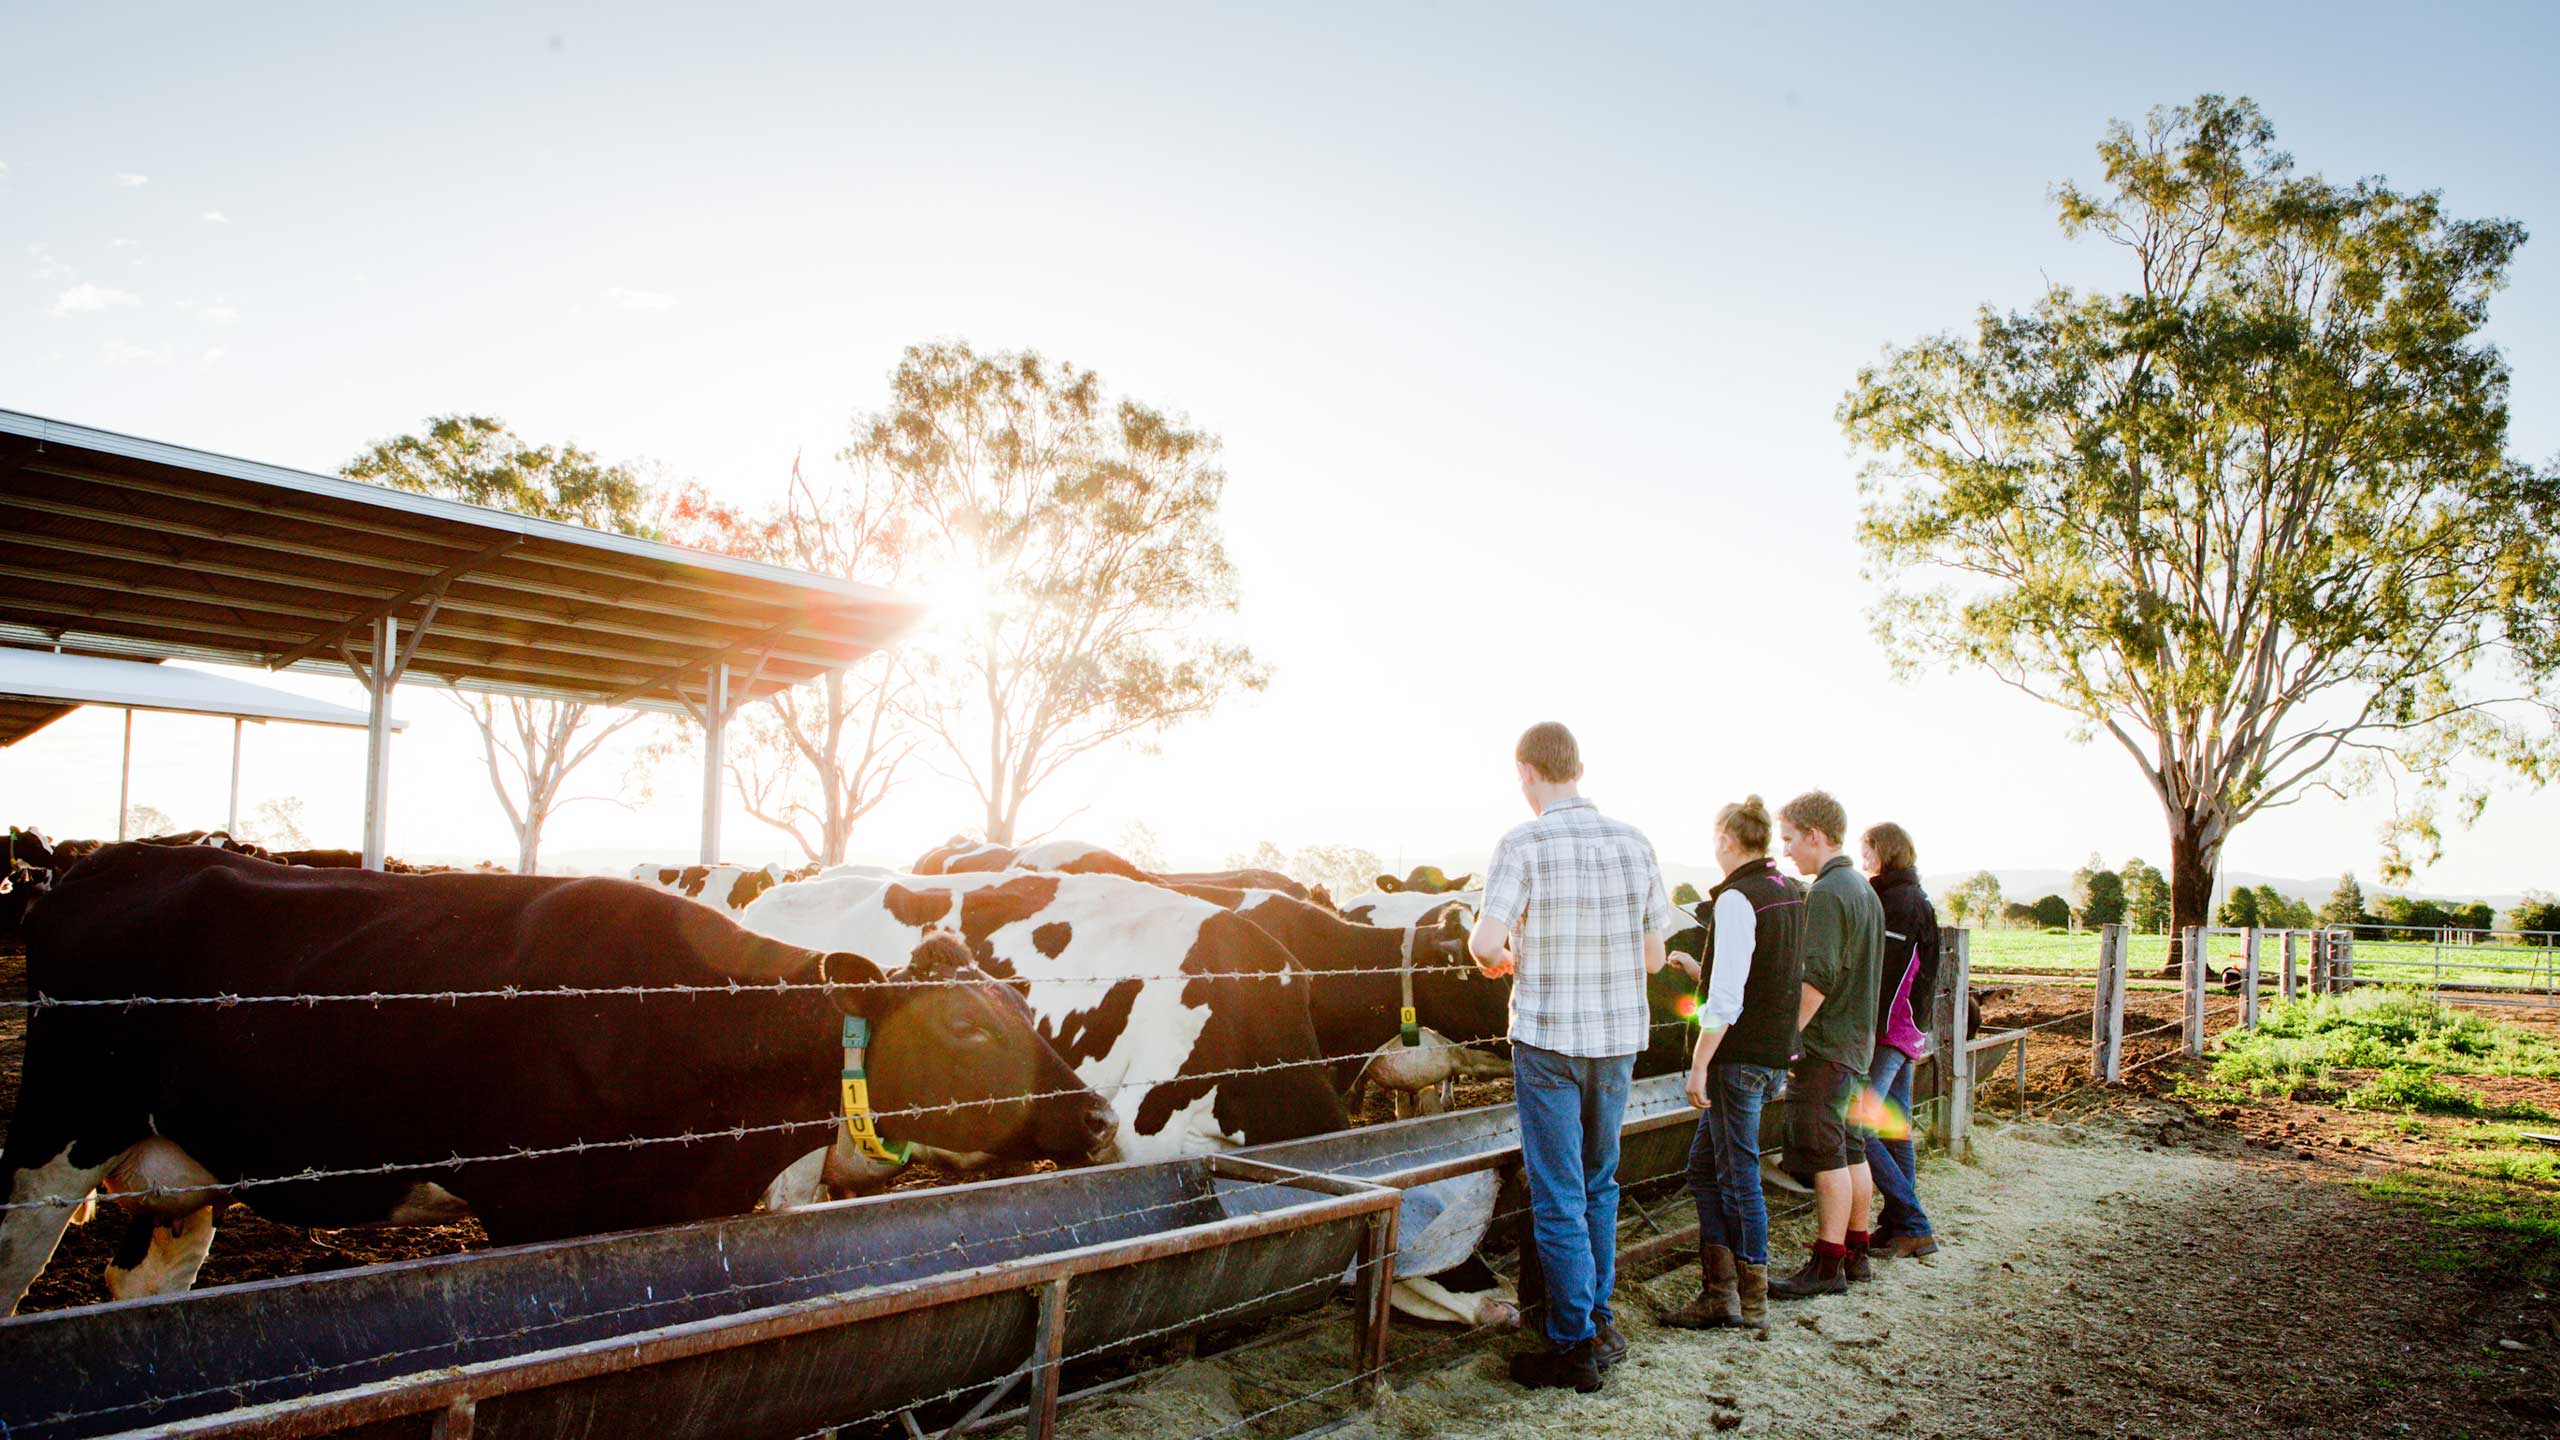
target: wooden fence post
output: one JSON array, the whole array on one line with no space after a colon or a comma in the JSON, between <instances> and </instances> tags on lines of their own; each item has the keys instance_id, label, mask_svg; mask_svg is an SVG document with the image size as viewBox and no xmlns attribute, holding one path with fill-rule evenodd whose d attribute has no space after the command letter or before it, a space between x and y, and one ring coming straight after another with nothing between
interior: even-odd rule
<instances>
[{"instance_id":1,"label":"wooden fence post","mask_svg":"<svg viewBox=\"0 0 2560 1440\"><path fill-rule=\"evenodd\" d=\"M2282 968L2280 986L2281 998L2288 1003L2297 999L2296 969L2298 931L2287 929L2282 933L2281 948L2281 960Z\"/></svg>"},{"instance_id":2,"label":"wooden fence post","mask_svg":"<svg viewBox=\"0 0 2560 1440\"><path fill-rule=\"evenodd\" d=\"M2184 1001L2182 1025L2185 1054L2200 1057L2204 1052L2205 996L2206 933L2204 927L2190 927L2183 934L2184 953L2182 991Z\"/></svg>"},{"instance_id":3,"label":"wooden fence post","mask_svg":"<svg viewBox=\"0 0 2560 1440\"><path fill-rule=\"evenodd\" d=\"M2102 931L2099 971L2093 1014L2093 1078L2106 1083L2118 1083L2121 1078L2124 1003L2129 969L2129 926L2119 923L2106 925Z\"/></svg>"},{"instance_id":4,"label":"wooden fence post","mask_svg":"<svg viewBox=\"0 0 2560 1440\"><path fill-rule=\"evenodd\" d=\"M1948 1125L1952 1102L1952 1054L1965 1042L1967 1007L1962 990L1958 988L1955 959L1962 928L1942 928L1937 986L1930 1002L1930 1054L1926 1062L1931 1067L1925 1094L1934 1102L1930 1138L1933 1145L1942 1149L1949 1145ZM1916 1108L1924 1092L1915 1084L1914 1100Z\"/></svg>"},{"instance_id":5,"label":"wooden fence post","mask_svg":"<svg viewBox=\"0 0 2560 1440\"><path fill-rule=\"evenodd\" d=\"M1946 1122L1947 1150L1960 1160L1968 1156L1974 1093L1974 1057L1967 1043L1971 1039L1961 1018L1957 1022L1959 1036L1946 1055L1950 1080ZM1951 932L1954 946L1946 964L1952 971L1952 990L1961 1016L1969 1006L1970 985L1969 930L1959 928Z\"/></svg>"},{"instance_id":6,"label":"wooden fence post","mask_svg":"<svg viewBox=\"0 0 2560 1440\"><path fill-rule=\"evenodd\" d=\"M2257 1023L2260 967L2259 949L2263 932L2253 925L2244 931L2243 985L2240 1024L2242 1028L2254 1028Z\"/></svg>"}]
</instances>

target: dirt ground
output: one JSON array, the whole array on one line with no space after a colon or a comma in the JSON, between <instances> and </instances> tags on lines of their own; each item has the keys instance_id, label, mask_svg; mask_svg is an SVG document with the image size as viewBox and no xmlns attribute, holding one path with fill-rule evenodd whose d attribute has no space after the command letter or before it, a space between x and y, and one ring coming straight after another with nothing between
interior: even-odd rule
<instances>
[{"instance_id":1,"label":"dirt ground","mask_svg":"<svg viewBox=\"0 0 2560 1440\"><path fill-rule=\"evenodd\" d=\"M1690 1269L1621 1284L1619 1313L1636 1348L1595 1397L1522 1392L1502 1375L1503 1343L1400 1330L1392 1397L1337 1433L1358 1439L1750 1436L2071 1436L2560 1435L2560 1312L2547 1291L2508 1268L2441 1263L2441 1240L2415 1212L2366 1197L2351 1182L2391 1162L2358 1150L2252 1144L2231 1123L2158 1098L2126 1097L2099 1114L1986 1126L1974 1165L1925 1165L1923 1195L1946 1243L1936 1258L1888 1264L1849 1296L1778 1306L1769 1340L1664 1329L1654 1316L1693 1293ZM1222 1426L1345 1375L1343 1328L1332 1324L1302 1343L1176 1366L1128 1389L1070 1408L1063 1423L1076 1440L1172 1440ZM1243 1425L1241 1434L1287 1436L1346 1411L1347 1391ZM1783 1223L1773 1252L1785 1262L1803 1253L1805 1220Z\"/></svg>"}]
</instances>

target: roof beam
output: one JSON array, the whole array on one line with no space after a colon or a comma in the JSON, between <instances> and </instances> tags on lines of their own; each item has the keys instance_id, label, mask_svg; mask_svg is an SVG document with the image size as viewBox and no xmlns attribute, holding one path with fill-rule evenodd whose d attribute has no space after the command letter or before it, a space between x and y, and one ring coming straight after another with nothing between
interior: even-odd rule
<instances>
[{"instance_id":1,"label":"roof beam","mask_svg":"<svg viewBox=\"0 0 2560 1440\"><path fill-rule=\"evenodd\" d=\"M727 661L743 653L753 652L759 645L780 637L781 626L761 634L684 662L616 692L602 704L618 705L663 685L674 685L693 673ZM755 676L750 677L747 688L751 688L755 678L760 675L764 667L760 662Z\"/></svg>"},{"instance_id":2,"label":"roof beam","mask_svg":"<svg viewBox=\"0 0 2560 1440\"><path fill-rule=\"evenodd\" d=\"M431 561L399 561L340 550L323 549L269 536L47 501L29 505L103 523L193 535L198 538L413 574L426 574ZM434 537L392 527L342 522L326 515L260 505L212 493L187 491L59 466L28 465L33 473L133 490L260 515L379 534L451 553L461 537ZM637 610L700 623L734 626L752 624L766 617L722 614L684 605L491 571L473 577L473 583L623 610ZM606 568L547 553L517 557L532 563L597 574L633 585L670 587L718 596L739 604L791 609L795 630L809 624L805 609L783 599L743 596L702 585L623 569ZM825 640L825 634L813 629L805 638ZM860 601L848 599L840 608L854 608Z\"/></svg>"},{"instance_id":3,"label":"roof beam","mask_svg":"<svg viewBox=\"0 0 2560 1440\"><path fill-rule=\"evenodd\" d=\"M427 598L431 614L447 586L475 566L515 548L520 542L519 537L509 536L448 566L444 570L377 604L353 614L330 629L273 660L267 668L279 669L330 649L381 615L393 613L416 601Z\"/></svg>"},{"instance_id":4,"label":"roof beam","mask_svg":"<svg viewBox=\"0 0 2560 1440\"><path fill-rule=\"evenodd\" d=\"M343 610L295 604L267 597L245 599L215 591L136 583L0 563L0 577L26 579L63 589L90 590L152 598L234 612L249 610L333 623L343 617ZM497 646L537 644L544 652L622 661L653 668L671 663L664 653L595 645L543 635L537 640L453 623L449 612L436 627L440 636ZM279 631L272 638L280 646L295 637ZM275 662L269 668L287 668L287 662Z\"/></svg>"},{"instance_id":5,"label":"roof beam","mask_svg":"<svg viewBox=\"0 0 2560 1440\"><path fill-rule=\"evenodd\" d=\"M321 511L265 503L247 498L80 467L49 464L29 467L47 474L197 503L233 509L421 544L451 546L457 543L452 537ZM539 563L618 580L643 582L729 600L741 599L734 590L677 576L663 576L574 556L545 555ZM864 596L833 596L847 606L876 602ZM883 591L878 601L893 601L897 598ZM590 598L611 598L589 592Z\"/></svg>"},{"instance_id":6,"label":"roof beam","mask_svg":"<svg viewBox=\"0 0 2560 1440\"><path fill-rule=\"evenodd\" d=\"M159 568L182 562L190 570L233 578L380 601L399 593L393 589L334 581L290 571L190 558L180 561L177 557L97 542L75 540L31 531L0 532L0 546L19 544ZM695 635L671 636L664 631L604 620L582 619L447 592L444 609L512 620L573 633L600 633L659 643L701 643L706 637ZM776 660L823 670L842 668L852 662L839 657L777 648ZM298 633L277 637L280 644L298 643L303 637ZM256 604L232 597L221 604ZM548 642L530 639L511 643L539 644ZM476 577L465 577L459 584L477 583Z\"/></svg>"}]
</instances>

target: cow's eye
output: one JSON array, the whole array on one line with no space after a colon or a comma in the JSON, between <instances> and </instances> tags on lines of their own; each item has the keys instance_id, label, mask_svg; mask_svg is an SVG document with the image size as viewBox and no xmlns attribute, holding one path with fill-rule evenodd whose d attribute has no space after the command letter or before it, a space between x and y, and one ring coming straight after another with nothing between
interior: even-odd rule
<instances>
[{"instance_id":1,"label":"cow's eye","mask_svg":"<svg viewBox=\"0 0 2560 1440\"><path fill-rule=\"evenodd\" d=\"M984 1044L993 1039L991 1029L975 1020L960 1018L953 1021L950 1028L955 1040L968 1044Z\"/></svg>"}]
</instances>

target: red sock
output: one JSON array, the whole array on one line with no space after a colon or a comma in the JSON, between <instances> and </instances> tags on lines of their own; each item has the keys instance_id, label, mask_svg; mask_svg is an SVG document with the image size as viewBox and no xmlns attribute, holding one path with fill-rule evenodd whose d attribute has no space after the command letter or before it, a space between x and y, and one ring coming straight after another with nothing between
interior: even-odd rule
<instances>
[{"instance_id":1,"label":"red sock","mask_svg":"<svg viewBox=\"0 0 2560 1440\"><path fill-rule=\"evenodd\" d=\"M1816 1258L1845 1259L1849 1248L1843 1244L1817 1239L1814 1244L1813 1250Z\"/></svg>"},{"instance_id":2,"label":"red sock","mask_svg":"<svg viewBox=\"0 0 2560 1440\"><path fill-rule=\"evenodd\" d=\"M1852 1229L1846 1232L1845 1251L1851 1253L1862 1253L1870 1250L1870 1231Z\"/></svg>"}]
</instances>

